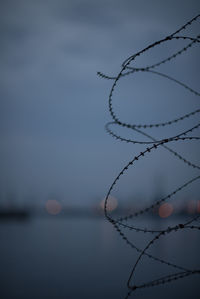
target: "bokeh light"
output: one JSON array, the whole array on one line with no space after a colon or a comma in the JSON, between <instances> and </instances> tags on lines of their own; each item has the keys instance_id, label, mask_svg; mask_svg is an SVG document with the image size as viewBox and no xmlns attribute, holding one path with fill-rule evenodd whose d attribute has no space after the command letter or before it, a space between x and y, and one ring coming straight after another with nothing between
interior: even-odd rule
<instances>
[{"instance_id":1,"label":"bokeh light","mask_svg":"<svg viewBox=\"0 0 200 299\"><path fill-rule=\"evenodd\" d=\"M52 215L56 215L60 213L62 209L61 204L56 200L47 200L46 204L45 205L47 212Z\"/></svg>"},{"instance_id":2,"label":"bokeh light","mask_svg":"<svg viewBox=\"0 0 200 299\"><path fill-rule=\"evenodd\" d=\"M112 196L110 196L108 197L107 206L107 211L111 212L112 211L113 211L117 208L118 204L118 202L116 198ZM105 199L105 198L101 201L100 205L102 209L104 209Z\"/></svg>"},{"instance_id":3,"label":"bokeh light","mask_svg":"<svg viewBox=\"0 0 200 299\"><path fill-rule=\"evenodd\" d=\"M187 209L188 213L191 214L195 214L196 213L197 205L196 201L195 200L191 200L188 202Z\"/></svg>"},{"instance_id":4,"label":"bokeh light","mask_svg":"<svg viewBox=\"0 0 200 299\"><path fill-rule=\"evenodd\" d=\"M166 203L162 204L159 208L159 211L158 212L160 217L162 218L166 218L170 216L173 212L173 208L172 204Z\"/></svg>"}]
</instances>

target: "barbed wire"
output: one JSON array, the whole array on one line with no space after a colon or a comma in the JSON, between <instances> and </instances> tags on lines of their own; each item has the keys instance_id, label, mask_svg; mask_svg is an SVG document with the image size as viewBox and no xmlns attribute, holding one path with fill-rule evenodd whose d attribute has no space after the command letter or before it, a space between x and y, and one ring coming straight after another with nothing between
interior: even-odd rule
<instances>
[{"instance_id":1,"label":"barbed wire","mask_svg":"<svg viewBox=\"0 0 200 299\"><path fill-rule=\"evenodd\" d=\"M121 121L113 109L113 94L117 84L122 77L126 77L139 72L144 72L162 77L175 83L199 98L200 93L182 82L170 76L159 71L155 71L156 68L171 61L190 49L191 47L200 42L200 34L194 37L182 35L177 35L199 20L200 14L196 16L173 33L166 37L149 45L145 48L127 58L122 64L120 72L115 76L109 76L100 72L96 73L101 77L105 79L114 81L110 90L108 101L109 111L112 121L106 124L105 129L111 136L120 141L134 144L149 145L145 149L128 162L115 178L107 193L104 204L104 213L106 218L114 227L126 244L136 251L139 255L131 271L127 284L129 290L125 298L127 299L136 290L160 285L174 281L195 274L200 274L200 269L189 269L155 256L149 253L150 247L166 235L179 231L188 230L200 230L199 221L200 215L193 217L189 220L174 226L170 226L164 229L150 229L143 227L139 227L128 223L128 220L142 215L158 207L164 202L170 200L174 200L175 195L179 192L200 179L200 175L194 177L186 182L164 197L151 204L145 208L125 216L115 219L109 211L108 206L110 195L118 181L130 167L133 167L137 161L150 154L155 150L162 147L184 163L186 165L195 169L200 170L200 166L188 160L179 153L168 146L168 143L192 141L198 141L200 137L196 136L190 136L190 133L197 131L200 126L200 122L176 135L167 138L157 139L143 131L146 129L166 127L192 117L196 115L200 112L199 108L176 118L163 122L144 124L132 124ZM130 66L138 57L150 50L168 41L183 40L190 41L187 45L168 57L156 63L141 68ZM173 273L146 283L138 285L134 283L135 272L138 265L145 256L157 262L165 264L182 272ZM131 241L126 233L126 230L152 234L155 236L147 242L146 246L142 249L138 247ZM127 128L134 131L147 138L144 142L134 139L127 139L116 133L110 127L114 125ZM196 221L196 225L192 224Z\"/></svg>"}]
</instances>

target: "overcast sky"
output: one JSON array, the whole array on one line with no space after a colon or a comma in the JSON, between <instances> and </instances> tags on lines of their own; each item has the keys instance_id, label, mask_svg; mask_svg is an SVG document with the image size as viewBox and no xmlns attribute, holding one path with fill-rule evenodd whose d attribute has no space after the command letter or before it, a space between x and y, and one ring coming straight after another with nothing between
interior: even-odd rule
<instances>
[{"instance_id":1,"label":"overcast sky","mask_svg":"<svg viewBox=\"0 0 200 299\"><path fill-rule=\"evenodd\" d=\"M1 140L0 153L0 194L3 199L14 193L19 201L30 200L31 195L37 201L43 201L50 197L60 198L64 203L83 205L93 204L105 196L110 184L121 169L132 157L146 147L120 143L106 134L104 126L110 119L108 111L108 96L112 82L101 79L96 75L97 70L115 76L120 70L121 63L128 57L153 42L170 34L200 12L200 4L198 0L185 1L103 0L99 1L65 0L0 0L0 136ZM171 119L198 108L199 98L178 87L172 82L146 74L138 74L138 76L127 78L116 91L116 110L124 120L134 123L154 122ZM150 199L158 192L165 194L196 175L197 171L191 170L162 149L142 161L123 178L114 193L121 198L129 199L134 196ZM198 52L200 48L196 46L177 61L163 67L164 71L198 90L200 73ZM183 43L171 43L139 59L138 66L145 66L151 60L155 62L182 47ZM184 143L176 145L177 149L194 162L199 163L199 146L197 142L191 145ZM183 196L197 197L199 189L196 182ZM192 36L200 32L199 21L186 32ZM180 131L180 127L173 127L169 134ZM184 125L187 127L197 122L197 118ZM164 132L153 132L154 136L163 136ZM121 104L127 97L127 105Z\"/></svg>"}]
</instances>

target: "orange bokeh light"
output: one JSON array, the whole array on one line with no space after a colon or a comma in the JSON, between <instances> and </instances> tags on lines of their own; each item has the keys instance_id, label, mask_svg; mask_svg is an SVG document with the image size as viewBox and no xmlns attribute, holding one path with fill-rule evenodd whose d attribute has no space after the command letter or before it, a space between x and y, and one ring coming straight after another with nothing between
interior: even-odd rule
<instances>
[{"instance_id":1,"label":"orange bokeh light","mask_svg":"<svg viewBox=\"0 0 200 299\"><path fill-rule=\"evenodd\" d=\"M159 208L159 211L158 212L160 217L162 218L166 218L170 216L173 212L173 207L172 205L168 203L166 203L162 204Z\"/></svg>"},{"instance_id":2,"label":"orange bokeh light","mask_svg":"<svg viewBox=\"0 0 200 299\"><path fill-rule=\"evenodd\" d=\"M47 212L52 215L56 215L60 213L62 209L61 204L56 200L47 200L46 204L45 205Z\"/></svg>"},{"instance_id":3,"label":"orange bokeh light","mask_svg":"<svg viewBox=\"0 0 200 299\"><path fill-rule=\"evenodd\" d=\"M195 200L190 200L188 203L187 210L189 214L195 214L195 212L196 214L197 204Z\"/></svg>"},{"instance_id":4,"label":"orange bokeh light","mask_svg":"<svg viewBox=\"0 0 200 299\"><path fill-rule=\"evenodd\" d=\"M111 196L108 197L107 206L107 211L111 212L112 211L116 209L118 205L118 202L116 198ZM101 201L100 205L102 209L104 209L105 199L105 198Z\"/></svg>"}]
</instances>

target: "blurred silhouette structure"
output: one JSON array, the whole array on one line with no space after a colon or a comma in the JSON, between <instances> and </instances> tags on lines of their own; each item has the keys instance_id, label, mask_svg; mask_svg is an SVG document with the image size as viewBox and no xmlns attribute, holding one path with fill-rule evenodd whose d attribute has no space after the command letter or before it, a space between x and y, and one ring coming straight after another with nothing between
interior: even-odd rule
<instances>
[{"instance_id":1,"label":"blurred silhouette structure","mask_svg":"<svg viewBox=\"0 0 200 299\"><path fill-rule=\"evenodd\" d=\"M157 76L160 76L177 84L189 92L199 97L200 93L182 82L164 73L157 71L157 67L172 61L187 51L192 47L200 43L200 35L194 36L190 36L184 35L184 30L191 29L191 25L200 20L199 14L173 33L164 38L149 45L145 48L127 58L123 63L120 71L117 76L108 76L98 71L99 76L106 79L114 80L109 95L109 111L112 121L105 125L106 131L113 137L120 141L132 144L142 144L147 147L130 161L121 171L114 180L108 191L104 205L104 212L107 219L114 227L126 244L138 253L138 257L133 266L127 283L129 290L126 296L127 299L136 290L165 284L195 274L200 274L200 269L190 269L165 260L164 258L155 256L149 253L150 248L163 237L179 231L184 231L199 230L200 226L198 225L199 215L195 215L186 221L173 226L169 226L163 229L153 229L134 226L131 221L135 218L141 216L146 213L150 213L152 210L159 209L159 213L161 217L166 217L172 212L172 205L166 201L173 200L176 194L196 181L200 179L200 175L194 177L175 189L171 193L149 205L145 208L130 214L117 218L110 214L108 207L112 192L121 176L132 166L145 156L150 157L151 152L163 148L182 161L185 165L198 171L200 170L200 166L183 157L179 152L175 151L169 146L175 142L193 142L198 141L200 137L196 133L200 126L199 122L193 126L188 128L169 138L165 138L160 139L146 133L144 129L161 128L175 124L199 114L200 108L186 114L165 122L145 124L132 124L121 121L115 112L113 106L113 97L115 89L122 77L133 75L139 72L147 72ZM148 66L140 68L132 66L133 62L140 56L150 50L155 48L160 45L174 40L185 40L187 45L163 60ZM154 261L168 266L177 272L172 273L144 283L138 284L135 283L136 269L142 261L146 257ZM118 134L113 131L112 126L117 126L130 129L142 135L147 140L141 141L133 139L127 139ZM146 244L143 248L139 248L135 243L130 240L127 230L134 232L140 232L147 235L154 235Z\"/></svg>"}]
</instances>

